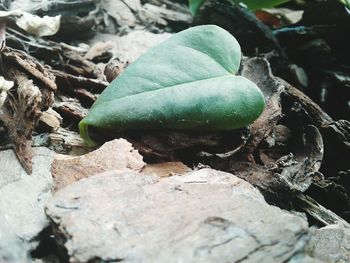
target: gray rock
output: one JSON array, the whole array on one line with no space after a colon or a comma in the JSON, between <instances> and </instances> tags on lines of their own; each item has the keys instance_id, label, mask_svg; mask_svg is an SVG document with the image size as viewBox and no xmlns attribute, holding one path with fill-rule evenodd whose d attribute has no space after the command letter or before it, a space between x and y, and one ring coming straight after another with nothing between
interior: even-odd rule
<instances>
[{"instance_id":1,"label":"gray rock","mask_svg":"<svg viewBox=\"0 0 350 263\"><path fill-rule=\"evenodd\" d=\"M293 214L267 204L260 193L248 183L230 174L209 169L203 169L184 176L177 176L161 179L155 176L145 176L131 172L127 173L108 172L79 181L59 191L49 200L46 210L47 215L52 219L55 233L67 250L72 262L87 262L92 259L111 260L122 260L126 262L246 262L272 263L286 262L304 249L307 238L308 224L304 217Z\"/></svg>"},{"instance_id":2,"label":"gray rock","mask_svg":"<svg viewBox=\"0 0 350 263\"><path fill-rule=\"evenodd\" d=\"M7 150L3 151L0 151L0 163L1 167L0 176L0 189L1 189L5 186L13 182L20 180L22 177L26 176L26 173L18 162L16 156L12 150Z\"/></svg>"},{"instance_id":3,"label":"gray rock","mask_svg":"<svg viewBox=\"0 0 350 263\"><path fill-rule=\"evenodd\" d=\"M6 220L0 214L0 262L3 263L24 263L29 262L23 242L20 240L12 230L10 226Z\"/></svg>"},{"instance_id":4,"label":"gray rock","mask_svg":"<svg viewBox=\"0 0 350 263\"><path fill-rule=\"evenodd\" d=\"M290 260L289 259L288 263L329 263L329 261L325 261L309 256L311 255L303 254L299 254L295 256Z\"/></svg>"},{"instance_id":5,"label":"gray rock","mask_svg":"<svg viewBox=\"0 0 350 263\"><path fill-rule=\"evenodd\" d=\"M350 262L350 229L344 227L340 225L330 225L319 229L315 229L311 230L311 237L307 247L311 254L315 257L324 260L328 262L341 263L346 263Z\"/></svg>"},{"instance_id":6,"label":"gray rock","mask_svg":"<svg viewBox=\"0 0 350 263\"><path fill-rule=\"evenodd\" d=\"M27 175L21 166L12 150L0 151L0 165L1 169L0 176L0 212L7 220L17 235L23 240L27 242L32 242L35 238L49 223L44 211L44 205L47 199L51 194L50 192L53 182L50 171L54 153L46 148L34 148L33 169L32 175ZM33 242L33 245L37 242Z\"/></svg>"}]
</instances>

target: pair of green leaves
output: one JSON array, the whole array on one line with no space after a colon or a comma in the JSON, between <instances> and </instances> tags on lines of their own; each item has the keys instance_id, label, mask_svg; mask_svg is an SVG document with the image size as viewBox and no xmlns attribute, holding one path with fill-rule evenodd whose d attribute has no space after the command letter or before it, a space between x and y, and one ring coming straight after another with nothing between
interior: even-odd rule
<instances>
[{"instance_id":1,"label":"pair of green leaves","mask_svg":"<svg viewBox=\"0 0 350 263\"><path fill-rule=\"evenodd\" d=\"M89 145L93 143L88 134L88 126L120 130L135 129L165 129L188 130L229 130L246 126L257 118L261 113L264 107L264 98L258 87L247 79L234 75L238 71L241 59L241 52L239 44L231 34L222 28L212 25L205 25L191 28L176 34L159 45L153 48L134 62L119 76L113 81L99 97L88 114L79 124L80 133Z\"/></svg>"},{"instance_id":2,"label":"pair of green leaves","mask_svg":"<svg viewBox=\"0 0 350 263\"><path fill-rule=\"evenodd\" d=\"M276 6L289 1L291 0L230 0L234 3L237 4L241 3L247 6L247 8L248 8L253 11L258 10L264 8L268 8ZM198 12L199 8L203 5L206 0L189 0L189 6L192 13L194 15ZM347 0L341 0L344 1L349 1Z\"/></svg>"},{"instance_id":3,"label":"pair of green leaves","mask_svg":"<svg viewBox=\"0 0 350 263\"><path fill-rule=\"evenodd\" d=\"M339 0L347 9L349 13L350 11L350 0Z\"/></svg>"}]
</instances>

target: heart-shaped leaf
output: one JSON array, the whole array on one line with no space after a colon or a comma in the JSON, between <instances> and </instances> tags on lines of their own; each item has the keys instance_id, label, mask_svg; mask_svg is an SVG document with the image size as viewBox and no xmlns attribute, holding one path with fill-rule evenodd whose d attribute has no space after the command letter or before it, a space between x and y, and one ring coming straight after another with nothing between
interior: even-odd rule
<instances>
[{"instance_id":1,"label":"heart-shaped leaf","mask_svg":"<svg viewBox=\"0 0 350 263\"><path fill-rule=\"evenodd\" d=\"M224 29L213 25L206 25L191 28L177 34L147 52L133 63L107 87L92 107L89 113L79 124L80 133L87 143L93 143L88 134L88 126L121 130L130 129L169 129L192 130L200 129L211 130L228 130L246 126L257 118L264 108L264 98L258 87L247 79L232 75L238 72L241 56L240 46L234 37Z\"/></svg>"}]
</instances>

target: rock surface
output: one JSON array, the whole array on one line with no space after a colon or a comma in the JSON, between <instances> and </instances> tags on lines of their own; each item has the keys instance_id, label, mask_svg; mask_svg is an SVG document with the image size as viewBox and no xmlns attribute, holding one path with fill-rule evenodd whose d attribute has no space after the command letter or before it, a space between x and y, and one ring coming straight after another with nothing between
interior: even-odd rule
<instances>
[{"instance_id":1,"label":"rock surface","mask_svg":"<svg viewBox=\"0 0 350 263\"><path fill-rule=\"evenodd\" d=\"M187 173L191 171L191 169L183 163L181 162L165 162L163 163L147 164L142 170L142 174L145 175L155 175L159 177L167 177L177 175L182 175Z\"/></svg>"},{"instance_id":2,"label":"rock surface","mask_svg":"<svg viewBox=\"0 0 350 263\"><path fill-rule=\"evenodd\" d=\"M295 256L290 260L289 259L288 263L331 263L328 261L323 261L319 259L313 257L306 254L299 254Z\"/></svg>"},{"instance_id":3,"label":"rock surface","mask_svg":"<svg viewBox=\"0 0 350 263\"><path fill-rule=\"evenodd\" d=\"M342 263L350 262L350 229L344 227L340 225L331 225L318 229L313 229L311 232L311 237L307 247L310 252L317 258L327 261L327 262Z\"/></svg>"},{"instance_id":4,"label":"rock surface","mask_svg":"<svg viewBox=\"0 0 350 263\"><path fill-rule=\"evenodd\" d=\"M5 219L0 214L0 262L5 263L24 263L29 262L23 242L20 240L12 230L12 229Z\"/></svg>"},{"instance_id":5,"label":"rock surface","mask_svg":"<svg viewBox=\"0 0 350 263\"><path fill-rule=\"evenodd\" d=\"M274 262L286 262L303 250L307 239L308 225L304 217L295 215L267 204L260 193L248 183L230 174L209 169L204 169L182 176L175 176L162 179L155 176L146 176L131 172L124 173L110 172L84 179L58 191L47 204L46 213L54 223L56 237L61 237L62 243L67 250L72 262L87 262L91 260L121 260L125 262ZM321 262L316 260L311 262Z\"/></svg>"},{"instance_id":6,"label":"rock surface","mask_svg":"<svg viewBox=\"0 0 350 263\"><path fill-rule=\"evenodd\" d=\"M53 182L50 171L51 165L54 154L51 150L43 147L39 148L34 148L33 169L32 175L27 175L12 150L0 151L0 165L1 169L0 176L0 214L4 216L11 226L14 231L20 238L26 242L36 242L35 238L49 223L44 212L44 205L48 197L51 196L51 190Z\"/></svg>"}]
</instances>

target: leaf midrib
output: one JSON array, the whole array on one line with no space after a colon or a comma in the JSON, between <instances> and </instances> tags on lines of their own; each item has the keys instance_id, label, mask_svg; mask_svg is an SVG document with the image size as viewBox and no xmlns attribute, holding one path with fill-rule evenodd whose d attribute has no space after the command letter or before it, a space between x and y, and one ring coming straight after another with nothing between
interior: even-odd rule
<instances>
[{"instance_id":1,"label":"leaf midrib","mask_svg":"<svg viewBox=\"0 0 350 263\"><path fill-rule=\"evenodd\" d=\"M213 79L230 76L234 76L234 73L232 73L229 71L222 65L216 59L204 52L189 46L185 45L180 45L178 44L176 45L185 48L187 48L194 51L202 54L207 58L208 58L213 61L218 65L226 72L227 72L227 75L220 76L216 77L211 77L184 82L169 86L162 86L156 89L151 90L142 92L135 93L121 97L117 98L118 99L124 98L139 94L151 92L157 90L168 88L170 88L182 85L189 84L201 81ZM113 99L109 100L105 99L100 102L94 103L97 105L99 105L101 103L108 102L116 100L117 99Z\"/></svg>"},{"instance_id":2,"label":"leaf midrib","mask_svg":"<svg viewBox=\"0 0 350 263\"><path fill-rule=\"evenodd\" d=\"M117 98L106 101L104 101L102 102L108 103L113 101L130 97L141 94L146 94L151 92L155 92L159 90L165 89L169 89L174 88L178 86L190 84L197 82L199 82L207 80L218 79L222 78L222 79L230 77L234 77L236 75L231 74L227 74L229 75L214 77L201 79L193 81L183 83L170 86L161 88L155 90L151 90L143 92L136 93L122 97Z\"/></svg>"}]
</instances>

